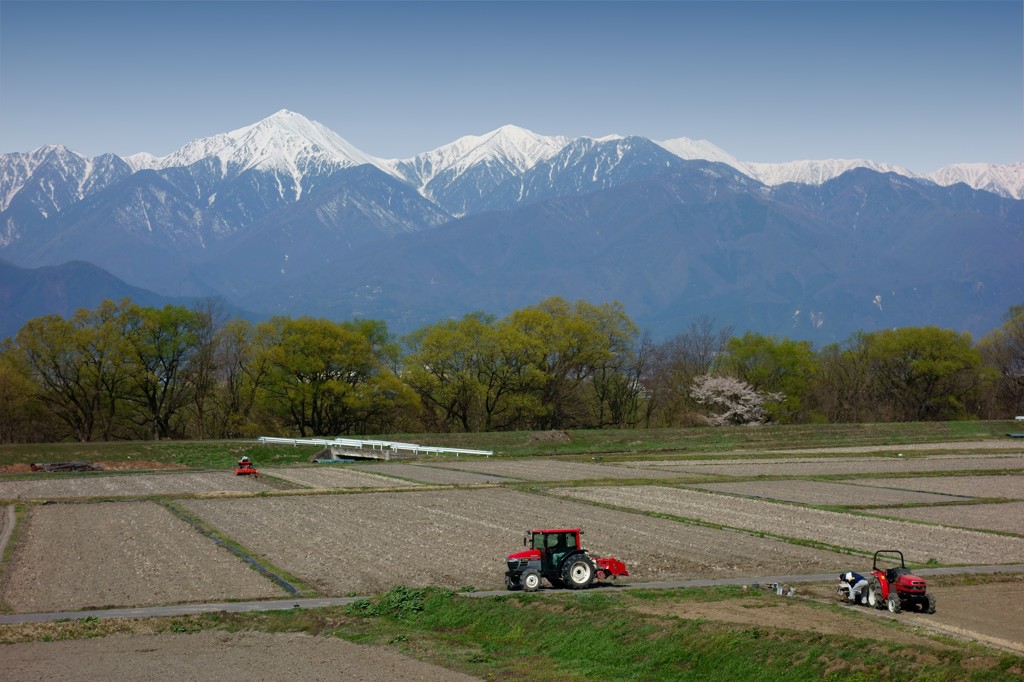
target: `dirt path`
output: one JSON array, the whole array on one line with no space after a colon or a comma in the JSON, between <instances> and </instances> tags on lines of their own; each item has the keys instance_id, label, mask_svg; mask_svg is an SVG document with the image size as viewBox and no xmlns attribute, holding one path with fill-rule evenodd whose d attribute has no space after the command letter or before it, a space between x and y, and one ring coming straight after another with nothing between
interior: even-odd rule
<instances>
[{"instance_id":1,"label":"dirt path","mask_svg":"<svg viewBox=\"0 0 1024 682\"><path fill-rule=\"evenodd\" d=\"M100 681L127 679L143 681L166 680L217 680L221 682L301 679L306 680L346 680L352 682L468 682L476 678L407 657L388 649L355 644L335 637L317 637L301 634L274 634L255 632L233 633L206 631L194 634L122 635L83 640L0 645L0 658L4 661L0 678L9 680Z\"/></svg>"}]
</instances>

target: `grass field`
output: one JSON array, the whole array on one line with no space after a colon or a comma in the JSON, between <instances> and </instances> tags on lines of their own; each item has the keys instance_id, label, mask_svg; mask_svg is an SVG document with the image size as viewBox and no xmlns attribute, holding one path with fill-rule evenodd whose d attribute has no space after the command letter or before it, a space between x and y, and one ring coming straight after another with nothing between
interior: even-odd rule
<instances>
[{"instance_id":1,"label":"grass field","mask_svg":"<svg viewBox=\"0 0 1024 682\"><path fill-rule=\"evenodd\" d=\"M553 439L534 432L504 432L448 434L361 434L365 437L446 447L493 450L497 456L552 455L598 457L608 461L640 454L650 457L665 453L699 456L723 452L754 450L775 453L808 448L866 446L876 445L882 448L896 444L988 440L1007 441L1006 433L1021 428L1012 421L965 421L954 422L770 426L668 429L586 430L565 432L565 438ZM263 466L308 462L320 448L312 446L297 447L260 444L254 441L152 441L0 445L0 466L55 461L123 462L135 460L200 468L220 468L230 466L243 454L254 455Z\"/></svg>"},{"instance_id":2,"label":"grass field","mask_svg":"<svg viewBox=\"0 0 1024 682\"><path fill-rule=\"evenodd\" d=\"M912 632L891 621L864 617L863 612L825 603L781 599L769 593L750 594L739 588L697 589L606 594L592 593L541 598L528 595L478 599L435 588L415 589L399 586L383 594L342 607L249 614L219 613L167 619L98 621L85 620L0 627L0 646L16 642L95 638L113 634L196 633L205 631L286 633L300 632L381 647L484 679L574 682L592 679L637 680L955 680L1014 680L1024 675L1024 658L935 634ZM754 624L744 610L759 622L800 622L808 616L837 622L827 630ZM741 617L719 620L700 617L702 603Z\"/></svg>"}]
</instances>

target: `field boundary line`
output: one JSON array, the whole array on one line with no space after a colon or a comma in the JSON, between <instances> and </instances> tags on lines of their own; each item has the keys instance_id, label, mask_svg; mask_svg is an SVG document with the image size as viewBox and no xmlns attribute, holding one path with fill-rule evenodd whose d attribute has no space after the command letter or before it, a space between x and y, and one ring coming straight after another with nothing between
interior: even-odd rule
<instances>
[{"instance_id":1,"label":"field boundary line","mask_svg":"<svg viewBox=\"0 0 1024 682\"><path fill-rule=\"evenodd\" d=\"M299 589L276 573L265 566L238 545L225 540L199 520L170 502L165 500L160 500L156 502L179 518L187 523L204 536L212 540L216 544L243 560L252 568L276 584L290 594L295 595L299 594Z\"/></svg>"}]
</instances>

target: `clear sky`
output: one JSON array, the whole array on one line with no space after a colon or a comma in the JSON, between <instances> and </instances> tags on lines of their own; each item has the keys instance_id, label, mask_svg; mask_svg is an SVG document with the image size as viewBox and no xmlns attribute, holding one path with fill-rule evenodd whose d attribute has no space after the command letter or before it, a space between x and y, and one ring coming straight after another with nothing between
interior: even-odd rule
<instances>
[{"instance_id":1,"label":"clear sky","mask_svg":"<svg viewBox=\"0 0 1024 682\"><path fill-rule=\"evenodd\" d=\"M514 123L540 134L573 136L640 135L656 140L684 137L707 140L744 161L781 162L801 159L864 158L924 173L952 163L1024 161L1024 3L985 1L541 2L28 2L4 0L0 2L0 153L28 151L52 142L86 154L148 152L165 156L190 140L246 126L284 108L321 122L366 153L383 158L407 158L466 136Z\"/></svg>"}]
</instances>

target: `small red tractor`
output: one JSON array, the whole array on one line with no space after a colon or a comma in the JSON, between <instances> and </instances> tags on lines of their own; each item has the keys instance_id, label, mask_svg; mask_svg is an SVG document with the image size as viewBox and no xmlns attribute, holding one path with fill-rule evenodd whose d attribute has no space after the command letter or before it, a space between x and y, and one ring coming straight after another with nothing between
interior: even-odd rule
<instances>
[{"instance_id":1,"label":"small red tractor","mask_svg":"<svg viewBox=\"0 0 1024 682\"><path fill-rule=\"evenodd\" d=\"M509 590L538 591L542 578L546 578L551 585L558 588L585 589L595 581L629 575L624 563L614 558L592 557L581 543L582 530L578 528L565 529L528 530L523 542L528 549L507 556L506 586Z\"/></svg>"},{"instance_id":2,"label":"small red tractor","mask_svg":"<svg viewBox=\"0 0 1024 682\"><path fill-rule=\"evenodd\" d=\"M244 457L236 464L235 471L235 475L250 475L256 478L259 478L259 473L252 462L248 457Z\"/></svg>"},{"instance_id":3,"label":"small red tractor","mask_svg":"<svg viewBox=\"0 0 1024 682\"><path fill-rule=\"evenodd\" d=\"M879 609L886 608L893 613L916 606L923 612L931 614L936 612L936 598L926 592L926 581L910 572L906 567L902 552L895 550L880 550L874 553L873 566L867 588L867 604ZM883 557L883 563L895 563L895 556L899 557L899 566L885 568L879 567L879 555L889 555L888 562Z\"/></svg>"}]
</instances>

